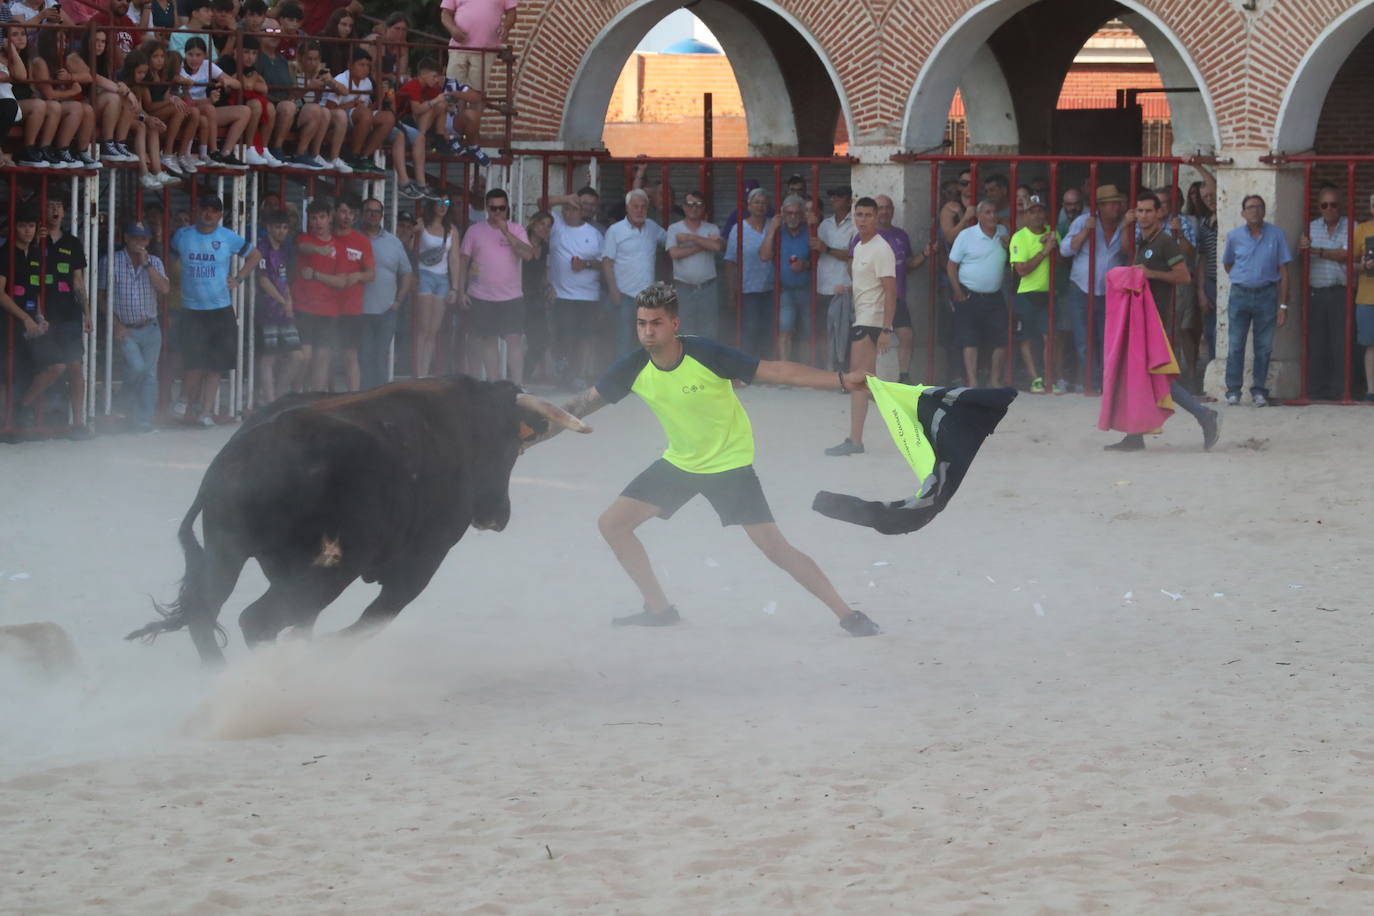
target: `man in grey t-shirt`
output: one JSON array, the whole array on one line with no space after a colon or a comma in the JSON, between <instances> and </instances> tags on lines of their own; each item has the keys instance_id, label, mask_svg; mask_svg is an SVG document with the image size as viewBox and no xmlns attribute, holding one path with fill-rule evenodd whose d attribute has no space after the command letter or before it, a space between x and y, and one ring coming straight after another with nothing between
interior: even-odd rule
<instances>
[{"instance_id":1,"label":"man in grey t-shirt","mask_svg":"<svg viewBox=\"0 0 1374 916\"><path fill-rule=\"evenodd\" d=\"M363 205L362 233L371 240L375 262L375 277L364 289L362 333L359 349L361 387L364 391L389 382L389 359L401 303L408 299L416 283L408 253L398 238L382 227L383 203L375 198L369 198Z\"/></svg>"},{"instance_id":2,"label":"man in grey t-shirt","mask_svg":"<svg viewBox=\"0 0 1374 916\"><path fill-rule=\"evenodd\" d=\"M716 254L724 249L724 241L717 226L705 220L705 197L699 190L691 190L684 197L685 218L669 226L663 244L673 262L673 283L678 295L681 333L714 338L718 330L719 303L717 286Z\"/></svg>"}]
</instances>

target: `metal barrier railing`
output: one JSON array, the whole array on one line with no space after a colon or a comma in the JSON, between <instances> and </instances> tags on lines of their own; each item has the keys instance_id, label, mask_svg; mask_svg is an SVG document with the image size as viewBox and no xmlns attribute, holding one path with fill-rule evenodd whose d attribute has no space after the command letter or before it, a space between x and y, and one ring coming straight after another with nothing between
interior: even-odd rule
<instances>
[{"instance_id":1,"label":"metal barrier railing","mask_svg":"<svg viewBox=\"0 0 1374 916\"><path fill-rule=\"evenodd\" d=\"M1150 169L1152 178L1168 177L1157 186L1168 186L1170 215L1178 215L1180 168L1216 161L1207 158L1076 156L958 156L950 154L897 154L893 161L928 165L930 172L930 237L939 240L937 261L929 279L927 377L935 379L937 352L949 334L942 335L941 309L954 313L955 304L945 301L942 287L946 277L946 263L953 240L943 236L940 212L947 202L942 197L943 179L968 173L973 198L960 202L963 207L974 207L981 198L979 176L990 177L993 169L1005 184L1006 216L999 219L1013 235L1018 228L1017 188L1027 183L1042 183L1048 198L1048 227L1058 229L1064 192L1073 187L1079 190L1086 214L1098 214L1097 190L1102 183L1121 184L1127 207L1134 208L1143 172ZM1098 328L1103 307L1095 282L1099 265L1098 226L1086 237L1088 290L1084 290L1086 305L1081 319L1084 329L1073 333L1084 340L1074 348L1082 352L1077 379L1085 394L1099 393L1102 343ZM1057 254L1049 259L1048 311L1042 356L1047 390L1052 390L1053 367L1061 365L1064 354L1059 351L1059 317L1062 271L1071 269L1072 259ZM1016 274L1010 271L1001 288L1006 302L1006 361L1001 383L1012 384L1014 372ZM1172 344L1177 340L1179 315L1172 301L1168 310L1174 318L1166 329ZM1109 243L1120 235L1125 219L1115 227ZM1081 316L1071 316L1076 328ZM951 366L950 373L967 374Z\"/></svg>"},{"instance_id":2,"label":"metal barrier railing","mask_svg":"<svg viewBox=\"0 0 1374 916\"><path fill-rule=\"evenodd\" d=\"M1300 326L1301 339L1299 397L1288 404L1334 403L1345 404L1365 403L1354 398L1356 343L1356 316L1358 279L1367 272L1356 268L1357 263L1370 255L1370 251L1355 251L1357 219L1356 199L1374 200L1374 156L1296 155L1262 157L1260 161L1277 166L1297 165L1303 169L1303 203L1302 234L1307 236L1314 221L1313 206L1316 202L1315 179L1343 190L1346 220L1343 297L1343 311L1337 336L1324 321L1313 340L1313 287L1310 281L1314 245L1303 246L1300 252L1303 274ZM1329 358L1332 342L1340 350L1340 393L1338 398L1312 398L1310 388L1313 375L1330 368L1314 364L1314 349ZM1367 393L1374 390L1374 379L1365 379ZM1365 170L1362 187L1360 174L1361 167ZM1374 215L1374 203L1369 212Z\"/></svg>"}]
</instances>

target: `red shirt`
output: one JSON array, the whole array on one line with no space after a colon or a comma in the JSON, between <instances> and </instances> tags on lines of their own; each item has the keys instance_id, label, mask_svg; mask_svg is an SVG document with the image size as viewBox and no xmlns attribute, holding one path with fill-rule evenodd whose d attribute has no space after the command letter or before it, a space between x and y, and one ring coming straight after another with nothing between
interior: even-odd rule
<instances>
[{"instance_id":1,"label":"red shirt","mask_svg":"<svg viewBox=\"0 0 1374 916\"><path fill-rule=\"evenodd\" d=\"M291 294L295 310L309 314L330 317L341 315L342 296L348 293L327 286L316 279L304 280L299 273L306 267L319 274L334 275L345 271L340 267L336 249L335 256L324 256L303 250L301 244L320 246L331 245L330 240L322 239L309 233L302 233L296 237L296 271L291 280Z\"/></svg>"},{"instance_id":2,"label":"red shirt","mask_svg":"<svg viewBox=\"0 0 1374 916\"><path fill-rule=\"evenodd\" d=\"M138 46L140 32L136 29L130 27L134 25L125 15L115 18L112 12L108 11L93 16L89 21L96 25L103 26L125 26L113 33L113 45L115 49L115 65L113 70L117 70L124 57ZM73 7L78 7L82 4L72 4Z\"/></svg>"},{"instance_id":3,"label":"red shirt","mask_svg":"<svg viewBox=\"0 0 1374 916\"><path fill-rule=\"evenodd\" d=\"M357 230L353 230L342 236L334 236L334 243L337 257L335 273L360 273L375 269L375 260L371 241ZM365 284L355 284L342 291L334 291L334 296L339 303L337 315L362 315Z\"/></svg>"},{"instance_id":4,"label":"red shirt","mask_svg":"<svg viewBox=\"0 0 1374 916\"><path fill-rule=\"evenodd\" d=\"M301 27L301 31L308 35L318 35L322 33L330 17L337 10L349 6L350 0L306 0L303 4L304 17Z\"/></svg>"},{"instance_id":5,"label":"red shirt","mask_svg":"<svg viewBox=\"0 0 1374 916\"><path fill-rule=\"evenodd\" d=\"M405 100L397 113L398 118L408 114L413 105L423 102L427 102L439 96L443 91L442 83L431 88L424 86L418 78L412 78L407 81L397 90L398 96L398 101Z\"/></svg>"}]
</instances>

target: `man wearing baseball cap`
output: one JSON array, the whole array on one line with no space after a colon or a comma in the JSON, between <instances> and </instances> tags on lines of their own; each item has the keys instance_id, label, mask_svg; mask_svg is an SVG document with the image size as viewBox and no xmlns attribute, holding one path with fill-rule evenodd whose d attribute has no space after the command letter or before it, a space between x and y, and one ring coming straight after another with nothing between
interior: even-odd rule
<instances>
[{"instance_id":1,"label":"man wearing baseball cap","mask_svg":"<svg viewBox=\"0 0 1374 916\"><path fill-rule=\"evenodd\" d=\"M153 429L152 421L158 394L158 362L162 343L157 296L170 294L170 285L163 262L148 250L152 232L147 223L137 220L127 225L124 232L125 247L115 252L112 262L113 287L110 302L114 320L113 331L126 367L122 393L137 432L147 432Z\"/></svg>"},{"instance_id":2,"label":"man wearing baseball cap","mask_svg":"<svg viewBox=\"0 0 1374 916\"><path fill-rule=\"evenodd\" d=\"M257 248L235 232L222 225L224 204L217 195L200 197L195 222L177 231L170 240L171 248L182 261L181 295L184 308L180 336L183 366L186 370L185 395L188 422L197 422L206 428L215 426L213 418L220 374L236 367L239 330L230 295L254 272L262 256ZM237 255L243 260L237 273L233 270L232 260Z\"/></svg>"},{"instance_id":3,"label":"man wearing baseball cap","mask_svg":"<svg viewBox=\"0 0 1374 916\"><path fill-rule=\"evenodd\" d=\"M1026 224L1012 236L1009 246L1011 267L1019 279L1014 299L1015 335L1026 370L1031 381L1030 390L1034 393L1044 393L1046 389L1044 379L1035 364L1033 343L1048 333L1048 314L1050 271L1050 259L1057 255L1059 238L1055 230L1047 225L1047 205L1041 196L1032 194L1028 199L1025 214Z\"/></svg>"}]
</instances>

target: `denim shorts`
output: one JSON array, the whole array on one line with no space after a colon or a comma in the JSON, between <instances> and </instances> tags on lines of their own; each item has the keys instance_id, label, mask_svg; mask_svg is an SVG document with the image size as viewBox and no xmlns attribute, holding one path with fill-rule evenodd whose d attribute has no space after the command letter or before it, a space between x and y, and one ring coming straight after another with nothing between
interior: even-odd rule
<instances>
[{"instance_id":1,"label":"denim shorts","mask_svg":"<svg viewBox=\"0 0 1374 916\"><path fill-rule=\"evenodd\" d=\"M1374 347L1374 305L1366 304L1356 304L1356 321L1357 341L1360 346Z\"/></svg>"},{"instance_id":2,"label":"denim shorts","mask_svg":"<svg viewBox=\"0 0 1374 916\"><path fill-rule=\"evenodd\" d=\"M449 290L448 274L441 274L421 269L417 271L418 278L418 294L439 297L447 297Z\"/></svg>"},{"instance_id":3,"label":"denim shorts","mask_svg":"<svg viewBox=\"0 0 1374 916\"><path fill-rule=\"evenodd\" d=\"M395 126L386 138L386 142L393 142L398 133L404 133L408 145L411 142L420 134L420 130L416 127L403 121L398 121Z\"/></svg>"}]
</instances>

